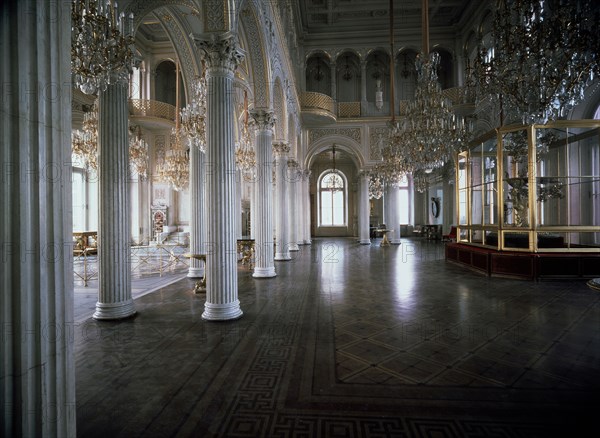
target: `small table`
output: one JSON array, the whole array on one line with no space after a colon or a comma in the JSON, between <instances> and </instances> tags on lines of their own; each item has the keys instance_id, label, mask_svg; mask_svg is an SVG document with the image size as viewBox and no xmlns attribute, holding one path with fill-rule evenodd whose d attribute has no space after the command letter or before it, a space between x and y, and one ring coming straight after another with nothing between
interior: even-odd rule
<instances>
[{"instance_id":1,"label":"small table","mask_svg":"<svg viewBox=\"0 0 600 438\"><path fill-rule=\"evenodd\" d=\"M380 244L381 248L383 246L389 246L390 244L387 234L392 232L395 230L385 229L378 229L377 232L381 232L383 237L381 242Z\"/></svg>"},{"instance_id":2,"label":"small table","mask_svg":"<svg viewBox=\"0 0 600 438\"><path fill-rule=\"evenodd\" d=\"M248 267L252 269L254 264L255 246L255 239L237 239L237 251L242 254L241 265L248 265Z\"/></svg>"},{"instance_id":3,"label":"small table","mask_svg":"<svg viewBox=\"0 0 600 438\"><path fill-rule=\"evenodd\" d=\"M185 253L184 257L198 260L203 261L205 265L204 276L200 280L196 282L193 292L196 294L205 293L206 291L206 254L199 254Z\"/></svg>"},{"instance_id":4,"label":"small table","mask_svg":"<svg viewBox=\"0 0 600 438\"><path fill-rule=\"evenodd\" d=\"M587 284L590 288L596 291L600 292L600 278L595 278L593 279L588 281Z\"/></svg>"}]
</instances>

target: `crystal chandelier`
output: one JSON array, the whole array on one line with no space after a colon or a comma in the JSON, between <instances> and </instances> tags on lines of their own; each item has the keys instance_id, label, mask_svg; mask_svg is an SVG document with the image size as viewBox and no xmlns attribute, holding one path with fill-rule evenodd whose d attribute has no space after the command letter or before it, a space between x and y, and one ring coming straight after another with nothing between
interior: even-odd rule
<instances>
[{"instance_id":1,"label":"crystal chandelier","mask_svg":"<svg viewBox=\"0 0 600 438\"><path fill-rule=\"evenodd\" d=\"M599 18L597 7L591 5L597 0L582 0L578 2L538 0L500 0L497 6L492 35L493 41L487 47L481 42L475 67L479 88L480 99L490 94L500 98L502 125L506 116L513 120L520 120L525 124L538 123L542 124L565 116L583 97L584 90L600 71L600 38L598 38Z\"/></svg>"},{"instance_id":2,"label":"crystal chandelier","mask_svg":"<svg viewBox=\"0 0 600 438\"><path fill-rule=\"evenodd\" d=\"M377 171L369 172L369 186L368 184L369 192L369 199L379 199L383 196L384 188L384 184L382 178Z\"/></svg>"},{"instance_id":3,"label":"crystal chandelier","mask_svg":"<svg viewBox=\"0 0 600 438\"><path fill-rule=\"evenodd\" d=\"M192 99L181 112L181 123L182 129L189 142L190 147L194 146L198 148L201 152L205 152L206 144L206 129L205 125L206 113L206 81L204 77L196 77L191 85L192 95Z\"/></svg>"},{"instance_id":4,"label":"crystal chandelier","mask_svg":"<svg viewBox=\"0 0 600 438\"><path fill-rule=\"evenodd\" d=\"M170 149L166 151L164 162L158 166L158 175L160 180L169 184L174 190L179 191L183 190L188 185L189 179L189 158L187 149L183 146L182 131L179 124L179 64L176 64L176 126L171 130L170 141Z\"/></svg>"},{"instance_id":5,"label":"crystal chandelier","mask_svg":"<svg viewBox=\"0 0 600 438\"><path fill-rule=\"evenodd\" d=\"M428 186L428 176L425 172L424 170L418 170L413 173L413 182L414 188L417 192L422 193L423 193L427 190Z\"/></svg>"},{"instance_id":6,"label":"crystal chandelier","mask_svg":"<svg viewBox=\"0 0 600 438\"><path fill-rule=\"evenodd\" d=\"M83 127L82 131L74 131L72 134L72 153L80 159L88 169L97 170L97 161L98 139L97 135L98 125L98 117L97 104L95 102L88 112L84 112Z\"/></svg>"},{"instance_id":7,"label":"crystal chandelier","mask_svg":"<svg viewBox=\"0 0 600 438\"><path fill-rule=\"evenodd\" d=\"M142 137L141 128L138 124L137 129L137 134L132 126L130 130L132 134L130 137L129 148L130 171L134 174L138 174L143 179L147 178L148 170L148 160L149 162L148 152L149 148L147 142Z\"/></svg>"},{"instance_id":8,"label":"crystal chandelier","mask_svg":"<svg viewBox=\"0 0 600 438\"><path fill-rule=\"evenodd\" d=\"M388 123L388 136L387 141L381 149L382 161L373 168L370 186L382 191L385 184L397 186L400 182L406 173L408 168L405 157L402 153L404 139L400 124L395 120L395 107L394 103L395 99L394 75L394 63L392 59L390 63L390 76L391 80L390 93L390 105L391 119ZM394 53L393 28L393 1L390 0L390 53ZM380 193L375 191L374 195ZM382 137L379 142L382 142ZM371 196L377 198L377 196Z\"/></svg>"},{"instance_id":9,"label":"crystal chandelier","mask_svg":"<svg viewBox=\"0 0 600 438\"><path fill-rule=\"evenodd\" d=\"M429 53L428 16L428 0L423 0L422 5L423 35L422 52L416 56L415 64L417 75L417 86L415 92L415 99L408 103L406 116L403 126L403 134L406 139L401 153L414 171L421 169L430 171L441 166L447 161L453 157L457 147L460 122L452 111L450 101L444 97L438 79L437 72L441 56L436 52Z\"/></svg>"},{"instance_id":10,"label":"crystal chandelier","mask_svg":"<svg viewBox=\"0 0 600 438\"><path fill-rule=\"evenodd\" d=\"M248 103L246 90L244 93L244 123L241 130L240 139L235 152L236 167L240 170L244 172L250 171L256 167L256 155L252 144L252 140L250 132L248 128Z\"/></svg>"},{"instance_id":11,"label":"crystal chandelier","mask_svg":"<svg viewBox=\"0 0 600 438\"><path fill-rule=\"evenodd\" d=\"M123 12L117 13L117 4L112 0L74 0L72 4L71 63L75 83L85 94L92 94L99 90L104 91L108 85L116 81L127 81L127 76L133 65L133 58L132 45L134 41L133 34L133 13L126 18Z\"/></svg>"}]
</instances>

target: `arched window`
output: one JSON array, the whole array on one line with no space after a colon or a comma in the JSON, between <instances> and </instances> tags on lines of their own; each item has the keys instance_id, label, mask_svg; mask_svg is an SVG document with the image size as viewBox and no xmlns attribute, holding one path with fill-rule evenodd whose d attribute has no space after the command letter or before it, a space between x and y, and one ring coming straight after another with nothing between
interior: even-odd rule
<instances>
[{"instance_id":1,"label":"arched window","mask_svg":"<svg viewBox=\"0 0 600 438\"><path fill-rule=\"evenodd\" d=\"M319 226L346 226L346 218L346 179L342 172L334 170L329 170L322 175L319 184L319 199L320 203L319 216Z\"/></svg>"}]
</instances>

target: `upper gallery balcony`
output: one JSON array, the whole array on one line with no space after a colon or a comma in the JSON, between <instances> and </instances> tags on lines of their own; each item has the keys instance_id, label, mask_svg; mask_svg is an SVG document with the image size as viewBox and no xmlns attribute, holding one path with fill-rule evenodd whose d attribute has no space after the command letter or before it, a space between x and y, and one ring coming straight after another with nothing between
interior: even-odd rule
<instances>
[{"instance_id":1,"label":"upper gallery balcony","mask_svg":"<svg viewBox=\"0 0 600 438\"><path fill-rule=\"evenodd\" d=\"M129 106L130 120L144 127L150 128L159 126L166 128L172 128L175 124L176 110L174 105L158 101L146 99L129 99Z\"/></svg>"},{"instance_id":2,"label":"upper gallery balcony","mask_svg":"<svg viewBox=\"0 0 600 438\"><path fill-rule=\"evenodd\" d=\"M336 105L333 99L328 95L316 92L300 92L300 101L303 121L308 124L326 124L336 122Z\"/></svg>"}]
</instances>

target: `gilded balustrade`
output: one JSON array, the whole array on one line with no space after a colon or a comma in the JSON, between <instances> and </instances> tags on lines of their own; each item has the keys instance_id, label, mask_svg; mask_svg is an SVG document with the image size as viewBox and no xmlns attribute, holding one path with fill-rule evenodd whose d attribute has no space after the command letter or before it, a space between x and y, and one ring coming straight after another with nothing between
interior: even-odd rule
<instances>
[{"instance_id":1,"label":"gilded balustrade","mask_svg":"<svg viewBox=\"0 0 600 438\"><path fill-rule=\"evenodd\" d=\"M164 102L146 99L129 99L129 111L132 116L139 116L159 118L168 120L174 123L175 122L176 112L175 106Z\"/></svg>"}]
</instances>

